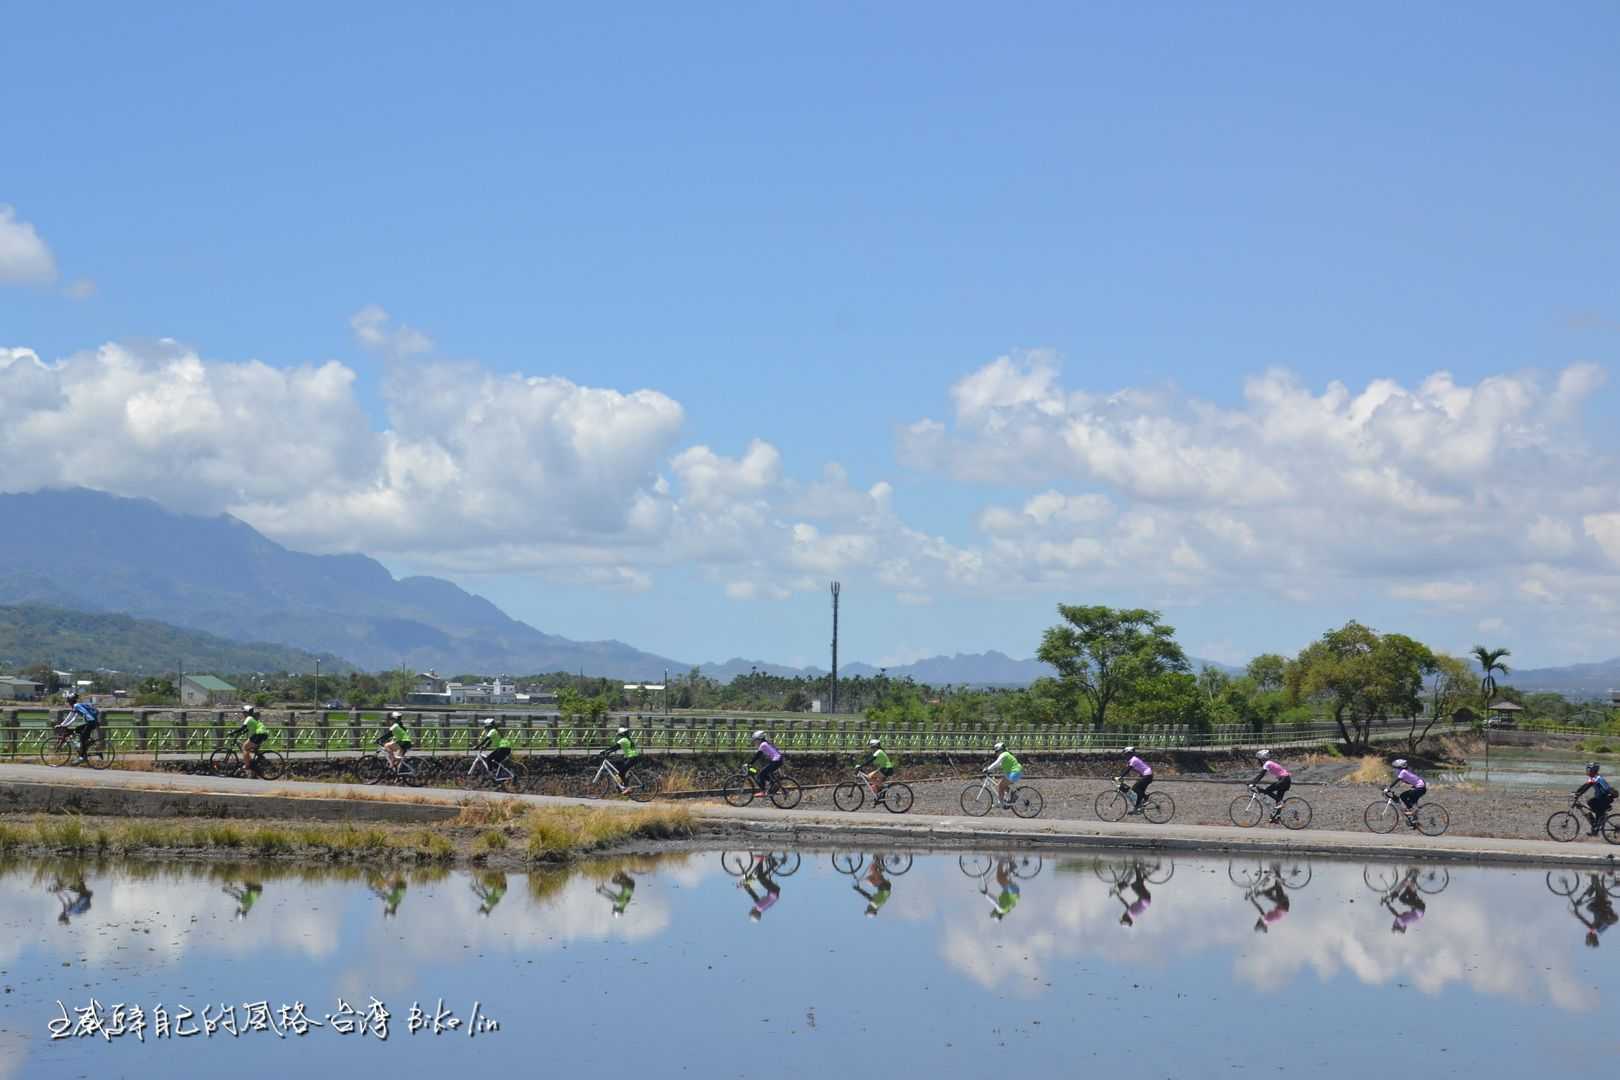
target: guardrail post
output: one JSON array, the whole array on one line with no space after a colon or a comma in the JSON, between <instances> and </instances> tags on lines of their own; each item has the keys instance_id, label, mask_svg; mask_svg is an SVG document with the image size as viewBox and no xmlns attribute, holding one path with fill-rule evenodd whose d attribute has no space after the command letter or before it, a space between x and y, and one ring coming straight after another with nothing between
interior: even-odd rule
<instances>
[{"instance_id":1,"label":"guardrail post","mask_svg":"<svg viewBox=\"0 0 1620 1080\"><path fill-rule=\"evenodd\" d=\"M132 750L138 752L145 752L149 745L149 710L137 710L134 715L133 725L134 729L134 746Z\"/></svg>"},{"instance_id":2,"label":"guardrail post","mask_svg":"<svg viewBox=\"0 0 1620 1080\"><path fill-rule=\"evenodd\" d=\"M18 709L12 708L0 711L0 756L13 759L17 753L20 723Z\"/></svg>"},{"instance_id":3,"label":"guardrail post","mask_svg":"<svg viewBox=\"0 0 1620 1080\"><path fill-rule=\"evenodd\" d=\"M296 710L287 710L283 726L285 732L284 741L285 752L290 753L296 749L297 745L298 723L298 715Z\"/></svg>"}]
</instances>

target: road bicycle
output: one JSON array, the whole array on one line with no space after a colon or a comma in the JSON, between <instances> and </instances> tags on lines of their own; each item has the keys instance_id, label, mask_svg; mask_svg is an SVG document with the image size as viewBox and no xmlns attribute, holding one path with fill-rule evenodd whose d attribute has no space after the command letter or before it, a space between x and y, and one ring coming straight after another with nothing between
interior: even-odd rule
<instances>
[{"instance_id":1,"label":"road bicycle","mask_svg":"<svg viewBox=\"0 0 1620 1080\"><path fill-rule=\"evenodd\" d=\"M1369 830L1375 833L1390 833L1402 819L1414 822L1417 829L1427 836L1438 836L1444 833L1449 825L1449 812L1441 805L1429 800L1422 801L1409 815L1407 809L1391 788L1382 789L1383 801L1370 803L1364 811L1364 823Z\"/></svg>"},{"instance_id":2,"label":"road bicycle","mask_svg":"<svg viewBox=\"0 0 1620 1080\"><path fill-rule=\"evenodd\" d=\"M1254 827L1268 816L1267 806L1272 807L1282 824L1288 829L1299 830L1309 825L1312 817L1312 809L1309 803L1297 796L1289 796L1278 805L1275 799L1257 785L1248 785L1248 796L1237 796L1229 806L1229 817L1234 824L1243 827Z\"/></svg>"},{"instance_id":3,"label":"road bicycle","mask_svg":"<svg viewBox=\"0 0 1620 1080\"><path fill-rule=\"evenodd\" d=\"M468 787L484 787L514 791L523 791L527 778L527 769L521 762L510 756L503 762L494 762L493 751L475 750L470 755L468 768L463 778Z\"/></svg>"},{"instance_id":4,"label":"road bicycle","mask_svg":"<svg viewBox=\"0 0 1620 1080\"><path fill-rule=\"evenodd\" d=\"M1229 861L1228 875L1233 884L1241 888L1262 892L1269 888L1273 882L1279 883L1287 890L1296 891L1308 885L1312 877L1311 863L1302 859L1277 859L1269 862L1258 861L1252 866L1246 864L1241 866L1234 861Z\"/></svg>"},{"instance_id":5,"label":"road bicycle","mask_svg":"<svg viewBox=\"0 0 1620 1080\"><path fill-rule=\"evenodd\" d=\"M959 868L965 876L977 879L986 877L994 871L998 862L1005 861L1010 863L1009 872L1013 877L1027 880L1036 877L1043 869L1043 862L1040 856L1032 854L994 856L978 853L959 856Z\"/></svg>"},{"instance_id":6,"label":"road bicycle","mask_svg":"<svg viewBox=\"0 0 1620 1080\"><path fill-rule=\"evenodd\" d=\"M405 755L401 756L397 764L389 760L386 750L380 749L361 757L356 764L356 772L361 782L372 785L384 783L396 783L411 787L419 787L427 779L416 762Z\"/></svg>"},{"instance_id":7,"label":"road bicycle","mask_svg":"<svg viewBox=\"0 0 1620 1080\"><path fill-rule=\"evenodd\" d=\"M1433 895L1443 891L1450 883L1449 873L1443 866L1427 867L1368 866L1363 869L1364 882L1371 891L1390 897L1410 879L1420 892Z\"/></svg>"},{"instance_id":8,"label":"road bicycle","mask_svg":"<svg viewBox=\"0 0 1620 1080\"><path fill-rule=\"evenodd\" d=\"M654 798L655 792L647 780L642 777L640 768L632 769L627 777L611 760L605 756L600 759L600 765L591 783L601 785L605 780L612 785L610 793L617 794L639 802L645 802Z\"/></svg>"},{"instance_id":9,"label":"road bicycle","mask_svg":"<svg viewBox=\"0 0 1620 1080\"><path fill-rule=\"evenodd\" d=\"M104 729L98 726L81 749L78 727L63 728L59 727L53 729L54 739L48 739L41 743L40 756L42 763L54 767L61 767L77 761L93 769L106 769L112 764L115 756L113 749Z\"/></svg>"},{"instance_id":10,"label":"road bicycle","mask_svg":"<svg viewBox=\"0 0 1620 1080\"><path fill-rule=\"evenodd\" d=\"M838 784L833 791L833 800L838 809L851 812L860 810L870 789L864 774L857 770L855 778ZM914 803L914 794L909 785L899 781L885 781L881 785L874 800L875 804L883 806L892 813L900 814L908 811Z\"/></svg>"},{"instance_id":11,"label":"road bicycle","mask_svg":"<svg viewBox=\"0 0 1620 1080\"><path fill-rule=\"evenodd\" d=\"M251 772L253 776L269 781L276 780L284 774L286 766L285 758L279 751L268 749L256 749L253 754ZM209 761L210 771L223 776L240 776L244 771L241 750L222 746L211 753Z\"/></svg>"},{"instance_id":12,"label":"road bicycle","mask_svg":"<svg viewBox=\"0 0 1620 1080\"><path fill-rule=\"evenodd\" d=\"M768 867L767 874L774 877L788 877L797 872L801 865L801 857L797 852L785 851L758 852L753 851L722 851L721 856L722 868L732 877L747 877L757 873L757 867L763 865Z\"/></svg>"},{"instance_id":13,"label":"road bicycle","mask_svg":"<svg viewBox=\"0 0 1620 1080\"><path fill-rule=\"evenodd\" d=\"M750 805L761 793L757 780L758 772L751 768L736 774L725 787L724 800L735 808ZM773 804L782 809L791 809L799 804L802 797L802 789L798 782L791 777L779 772L771 776L765 793Z\"/></svg>"},{"instance_id":14,"label":"road bicycle","mask_svg":"<svg viewBox=\"0 0 1620 1080\"><path fill-rule=\"evenodd\" d=\"M1141 868L1145 882L1153 884L1164 884L1174 875L1174 860L1137 859L1128 861L1098 862L1092 867L1098 879L1115 886L1121 886L1134 881L1137 870Z\"/></svg>"},{"instance_id":15,"label":"road bicycle","mask_svg":"<svg viewBox=\"0 0 1620 1080\"><path fill-rule=\"evenodd\" d=\"M1577 798L1571 802L1570 808L1556 812L1549 817L1546 826L1547 834L1556 841L1569 842L1578 838L1582 832L1581 816L1586 819L1588 827L1597 826L1604 840L1612 844L1620 844L1620 824L1606 811L1600 824L1595 819L1595 814Z\"/></svg>"},{"instance_id":16,"label":"road bicycle","mask_svg":"<svg viewBox=\"0 0 1620 1080\"><path fill-rule=\"evenodd\" d=\"M962 791L959 800L963 812L973 816L985 816L995 805L1010 810L1019 818L1034 818L1040 814L1045 802L1039 790L1029 785L1021 785L1012 789L1010 802L1002 805L996 781L991 774L984 774L979 782L970 784Z\"/></svg>"},{"instance_id":17,"label":"road bicycle","mask_svg":"<svg viewBox=\"0 0 1620 1080\"><path fill-rule=\"evenodd\" d=\"M1098 794L1094 808L1100 820L1111 822L1120 821L1132 811L1135 803L1134 793L1124 781L1116 780L1115 789ZM1143 798L1140 810L1143 817L1151 823L1160 824L1168 822L1174 815L1174 802L1169 796L1161 792L1150 790Z\"/></svg>"},{"instance_id":18,"label":"road bicycle","mask_svg":"<svg viewBox=\"0 0 1620 1080\"><path fill-rule=\"evenodd\" d=\"M880 856L883 872L889 876L900 876L906 873L913 867L913 856L908 853L888 853ZM855 876L866 866L865 856L859 853L838 852L830 856L835 869L842 873Z\"/></svg>"}]
</instances>

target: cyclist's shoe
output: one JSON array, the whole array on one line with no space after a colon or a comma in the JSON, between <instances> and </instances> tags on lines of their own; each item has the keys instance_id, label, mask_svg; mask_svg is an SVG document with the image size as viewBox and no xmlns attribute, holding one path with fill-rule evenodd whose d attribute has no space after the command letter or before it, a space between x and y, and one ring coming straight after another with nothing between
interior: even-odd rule
<instances>
[{"instance_id":1,"label":"cyclist's shoe","mask_svg":"<svg viewBox=\"0 0 1620 1080\"><path fill-rule=\"evenodd\" d=\"M1276 823L1280 822L1280 811L1275 811L1270 814L1269 821L1272 823Z\"/></svg>"}]
</instances>

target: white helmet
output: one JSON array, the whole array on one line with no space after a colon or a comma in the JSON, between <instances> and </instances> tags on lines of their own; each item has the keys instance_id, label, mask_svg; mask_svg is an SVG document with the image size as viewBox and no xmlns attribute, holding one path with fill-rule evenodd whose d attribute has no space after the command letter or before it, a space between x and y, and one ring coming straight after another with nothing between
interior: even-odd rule
<instances>
[{"instance_id":1,"label":"white helmet","mask_svg":"<svg viewBox=\"0 0 1620 1080\"><path fill-rule=\"evenodd\" d=\"M1005 742L999 741L993 745L993 750L998 752L1006 750L1006 746Z\"/></svg>"},{"instance_id":2,"label":"white helmet","mask_svg":"<svg viewBox=\"0 0 1620 1080\"><path fill-rule=\"evenodd\" d=\"M1392 761L1392 767L1399 768L1405 768L1408 764L1406 759L1402 758L1398 758Z\"/></svg>"},{"instance_id":3,"label":"white helmet","mask_svg":"<svg viewBox=\"0 0 1620 1080\"><path fill-rule=\"evenodd\" d=\"M241 711L245 714L253 714L256 710L256 706L252 703L245 703L241 705Z\"/></svg>"},{"instance_id":4,"label":"white helmet","mask_svg":"<svg viewBox=\"0 0 1620 1080\"><path fill-rule=\"evenodd\" d=\"M869 739L868 746L872 748L877 748L881 746L881 740L876 737Z\"/></svg>"},{"instance_id":5,"label":"white helmet","mask_svg":"<svg viewBox=\"0 0 1620 1080\"><path fill-rule=\"evenodd\" d=\"M387 717L392 721L398 721L403 719L403 712L396 710L390 712Z\"/></svg>"},{"instance_id":6,"label":"white helmet","mask_svg":"<svg viewBox=\"0 0 1620 1080\"><path fill-rule=\"evenodd\" d=\"M497 723L495 717L486 717L483 721L483 727L496 727Z\"/></svg>"},{"instance_id":7,"label":"white helmet","mask_svg":"<svg viewBox=\"0 0 1620 1080\"><path fill-rule=\"evenodd\" d=\"M1126 746L1121 752L1128 755L1135 755L1137 747L1133 746Z\"/></svg>"},{"instance_id":8,"label":"white helmet","mask_svg":"<svg viewBox=\"0 0 1620 1080\"><path fill-rule=\"evenodd\" d=\"M631 729L627 726L621 726L617 730L617 734L622 735L629 735Z\"/></svg>"},{"instance_id":9,"label":"white helmet","mask_svg":"<svg viewBox=\"0 0 1620 1080\"><path fill-rule=\"evenodd\" d=\"M1271 757L1271 752L1267 749L1260 749L1256 755L1257 759L1261 761L1269 760Z\"/></svg>"},{"instance_id":10,"label":"white helmet","mask_svg":"<svg viewBox=\"0 0 1620 1080\"><path fill-rule=\"evenodd\" d=\"M764 741L766 738L766 733L762 730L755 730L751 737L753 741Z\"/></svg>"}]
</instances>

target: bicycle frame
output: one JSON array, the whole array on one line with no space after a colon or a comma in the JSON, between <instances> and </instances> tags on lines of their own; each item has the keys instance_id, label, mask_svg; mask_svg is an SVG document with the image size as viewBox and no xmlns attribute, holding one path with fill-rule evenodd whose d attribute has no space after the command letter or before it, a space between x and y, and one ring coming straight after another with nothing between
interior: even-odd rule
<instances>
[{"instance_id":1,"label":"bicycle frame","mask_svg":"<svg viewBox=\"0 0 1620 1080\"><path fill-rule=\"evenodd\" d=\"M492 751L479 750L472 753L471 760L466 776L470 780L477 776L481 771L489 775L495 782L509 782L516 778L516 772L506 767L505 763L491 764Z\"/></svg>"},{"instance_id":2,"label":"bicycle frame","mask_svg":"<svg viewBox=\"0 0 1620 1080\"><path fill-rule=\"evenodd\" d=\"M622 790L625 786L623 774L613 764L610 759L604 757L592 781L593 784L600 782L605 771L612 778L616 786Z\"/></svg>"}]
</instances>

